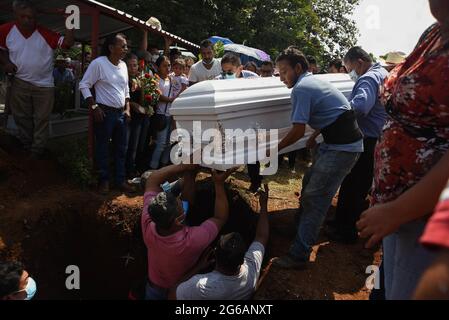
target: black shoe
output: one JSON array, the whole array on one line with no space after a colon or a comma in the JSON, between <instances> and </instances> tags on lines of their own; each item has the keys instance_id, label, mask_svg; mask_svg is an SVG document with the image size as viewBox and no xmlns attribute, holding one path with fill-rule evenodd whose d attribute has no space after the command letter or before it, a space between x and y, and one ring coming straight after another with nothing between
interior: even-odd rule
<instances>
[{"instance_id":1,"label":"black shoe","mask_svg":"<svg viewBox=\"0 0 449 320\"><path fill-rule=\"evenodd\" d=\"M275 266L284 269L288 269L303 270L307 268L308 264L306 261L298 260L295 259L289 255L287 255L277 258L273 258L271 261L273 266Z\"/></svg>"},{"instance_id":2,"label":"black shoe","mask_svg":"<svg viewBox=\"0 0 449 320\"><path fill-rule=\"evenodd\" d=\"M132 186L125 182L117 187L122 192L126 194L133 194L137 193L136 189Z\"/></svg>"}]
</instances>

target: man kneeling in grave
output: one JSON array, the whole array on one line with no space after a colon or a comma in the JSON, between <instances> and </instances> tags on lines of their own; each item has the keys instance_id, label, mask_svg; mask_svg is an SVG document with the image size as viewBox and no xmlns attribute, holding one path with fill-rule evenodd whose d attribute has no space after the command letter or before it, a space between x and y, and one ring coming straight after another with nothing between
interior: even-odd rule
<instances>
[{"instance_id":1,"label":"man kneeling in grave","mask_svg":"<svg viewBox=\"0 0 449 320\"><path fill-rule=\"evenodd\" d=\"M258 285L266 245L268 244L269 235L268 202L268 185L264 184L264 189L259 189L260 214L255 238L251 245L248 247L241 234L234 232L221 237L215 249L207 252L202 257L192 271L185 276L185 281L176 286L170 291L169 298L180 300L247 300L251 299L255 292ZM199 274L212 265L214 265L214 271L204 274Z\"/></svg>"},{"instance_id":2,"label":"man kneeling in grave","mask_svg":"<svg viewBox=\"0 0 449 320\"><path fill-rule=\"evenodd\" d=\"M293 144L304 136L307 124L317 131L310 139L316 139L319 133L323 135L324 141L319 150L313 165L305 175L303 181L300 208L298 214L298 221L296 238L287 255L274 260L274 266L290 269L300 269L306 266L310 256L311 248L316 242L321 227L332 200L345 177L349 174L363 150L363 136L358 126L355 114L345 96L331 84L317 78L308 71L309 65L307 59L297 47L290 47L281 53L276 62L280 72L282 82L292 89L291 97L293 108L291 120L293 126L285 138L280 143L277 150L281 150Z\"/></svg>"},{"instance_id":3,"label":"man kneeling in grave","mask_svg":"<svg viewBox=\"0 0 449 320\"><path fill-rule=\"evenodd\" d=\"M146 300L167 300L169 289L179 282L194 266L203 252L216 238L219 232L228 220L229 212L229 206L224 183L233 171L221 172L214 172L212 177L215 187L215 213L213 217L207 220L198 227L188 227L183 224L187 209L186 200L191 207L194 198L195 180L198 167L194 165L180 165L176 166L169 166L152 173L146 181L144 204L141 221L144 242L148 250L148 279L145 296ZM170 183L182 175L184 178Z\"/></svg>"}]
</instances>

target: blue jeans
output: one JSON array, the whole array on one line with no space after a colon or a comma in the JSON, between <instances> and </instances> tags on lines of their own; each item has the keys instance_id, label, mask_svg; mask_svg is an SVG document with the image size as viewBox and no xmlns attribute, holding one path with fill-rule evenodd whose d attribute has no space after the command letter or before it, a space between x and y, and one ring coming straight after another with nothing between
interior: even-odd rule
<instances>
[{"instance_id":1,"label":"blue jeans","mask_svg":"<svg viewBox=\"0 0 449 320\"><path fill-rule=\"evenodd\" d=\"M385 276L385 294L387 300L407 300L411 299L420 279L424 272L436 258L436 253L430 251L426 249L419 244L419 239L423 233L427 222L423 219L419 219L401 226L399 230L393 234L384 238L383 243L383 261Z\"/></svg>"},{"instance_id":2,"label":"blue jeans","mask_svg":"<svg viewBox=\"0 0 449 320\"><path fill-rule=\"evenodd\" d=\"M125 165L127 145L127 124L125 115L121 112L105 109L104 112L105 116L103 122L94 124L94 128L96 141L96 159L99 172L99 177L100 183L109 182L109 144L112 138L114 149L115 171L115 183L119 186L125 182Z\"/></svg>"},{"instance_id":3,"label":"blue jeans","mask_svg":"<svg viewBox=\"0 0 449 320\"><path fill-rule=\"evenodd\" d=\"M143 152L143 146L147 138L147 130L145 130L147 124L150 121L148 116L140 114L133 113L128 129L128 139L127 137L128 144L128 148L126 160L126 170L128 175L135 174L136 168L136 161L137 153Z\"/></svg>"},{"instance_id":4,"label":"blue jeans","mask_svg":"<svg viewBox=\"0 0 449 320\"><path fill-rule=\"evenodd\" d=\"M332 200L345 177L349 174L356 163L360 154L341 151L324 150L319 150L313 165L304 176L301 195L301 203L299 213L299 223L296 237L289 253L295 260L308 261L312 250L312 246L316 243L322 225L326 215L331 205Z\"/></svg>"},{"instance_id":5,"label":"blue jeans","mask_svg":"<svg viewBox=\"0 0 449 320\"><path fill-rule=\"evenodd\" d=\"M166 116L167 125L165 129L159 132L158 131L156 142L156 147L153 153L150 165L151 169L159 169L160 165L164 166L168 164L170 160L170 136L172 132L172 117Z\"/></svg>"}]
</instances>

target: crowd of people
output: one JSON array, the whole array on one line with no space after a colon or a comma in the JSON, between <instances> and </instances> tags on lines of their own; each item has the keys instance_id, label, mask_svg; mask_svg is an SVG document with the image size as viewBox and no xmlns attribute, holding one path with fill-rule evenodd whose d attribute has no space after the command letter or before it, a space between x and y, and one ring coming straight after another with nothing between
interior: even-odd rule
<instances>
[{"instance_id":1,"label":"crowd of people","mask_svg":"<svg viewBox=\"0 0 449 320\"><path fill-rule=\"evenodd\" d=\"M256 290L269 234L268 211L269 189L263 182L259 163L247 165L253 191L260 199L260 213L255 240L249 246L238 233L221 234L230 214L224 183L233 171L211 173L215 192L215 210L213 216L198 226L189 226L188 216L194 215L195 180L200 167L193 165L170 165L170 134L176 126L170 113L171 105L185 89L202 81L279 76L281 81L292 90L291 130L278 145L278 150L283 150L304 137L307 125L315 130L306 146L315 149L313 162L303 179L299 208L295 217L296 235L287 255L273 259L273 267L281 269L303 269L309 266L310 255L325 221L334 196L340 192L335 219L327 222L325 228L328 239L345 243L356 243L359 237L367 239L368 249L382 242L383 254L382 270L383 274L382 299L448 298L449 242L449 189L443 190L449 179L449 50L449 3L443 0L429 0L431 11L437 21L422 36L413 52L404 59L392 59L389 65L380 65L361 47L351 48L342 59L331 61L328 73L348 73L355 84L349 99L331 84L315 76L321 69L315 58L305 56L299 47L291 46L280 53L275 62L249 63L243 66L238 55L227 52L221 60L215 58L213 43L206 39L200 44L201 61L181 58L179 51L166 49L164 55L149 45L145 31L140 52L130 53L126 37L120 33L106 38L101 56L91 62L78 86L93 113L100 192L109 193L109 149L111 140L114 147L115 185L125 192L135 192L126 179L141 175L145 188L141 225L144 241L148 251L148 275L144 297L149 300L184 299L250 299ZM54 97L54 80L60 81L72 77L64 69L62 58L53 73L53 51L59 46L67 48L73 44L73 32L69 31L62 37L35 24L34 10L27 1L14 1L17 22L0 26L0 64L6 72L14 75L11 90L12 112L18 126L23 147L38 155L46 143L48 119ZM33 296L37 286L20 263L10 262L0 264L0 296L5 299L27 299ZM141 76L157 80L158 102L145 106L141 84L137 78ZM325 141L318 146L316 141L320 134ZM40 60L30 59L30 55L38 55Z\"/></svg>"}]
</instances>

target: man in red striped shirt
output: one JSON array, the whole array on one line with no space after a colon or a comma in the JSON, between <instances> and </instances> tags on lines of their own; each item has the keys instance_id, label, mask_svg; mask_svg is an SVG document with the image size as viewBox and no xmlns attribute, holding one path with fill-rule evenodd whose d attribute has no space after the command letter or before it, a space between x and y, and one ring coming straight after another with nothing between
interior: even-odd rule
<instances>
[{"instance_id":1,"label":"man in red striped shirt","mask_svg":"<svg viewBox=\"0 0 449 320\"><path fill-rule=\"evenodd\" d=\"M36 156L40 156L44 150L48 137L49 118L53 108L54 100L53 59L55 49L60 48L70 49L74 42L74 35L73 30L67 30L65 37L36 24L36 11L31 1L27 0L14 0L13 5L13 11L16 17L16 21L0 25L0 65L8 74L13 75L10 97L10 105L13 116L19 131L19 137L25 149L29 150Z\"/></svg>"}]
</instances>

